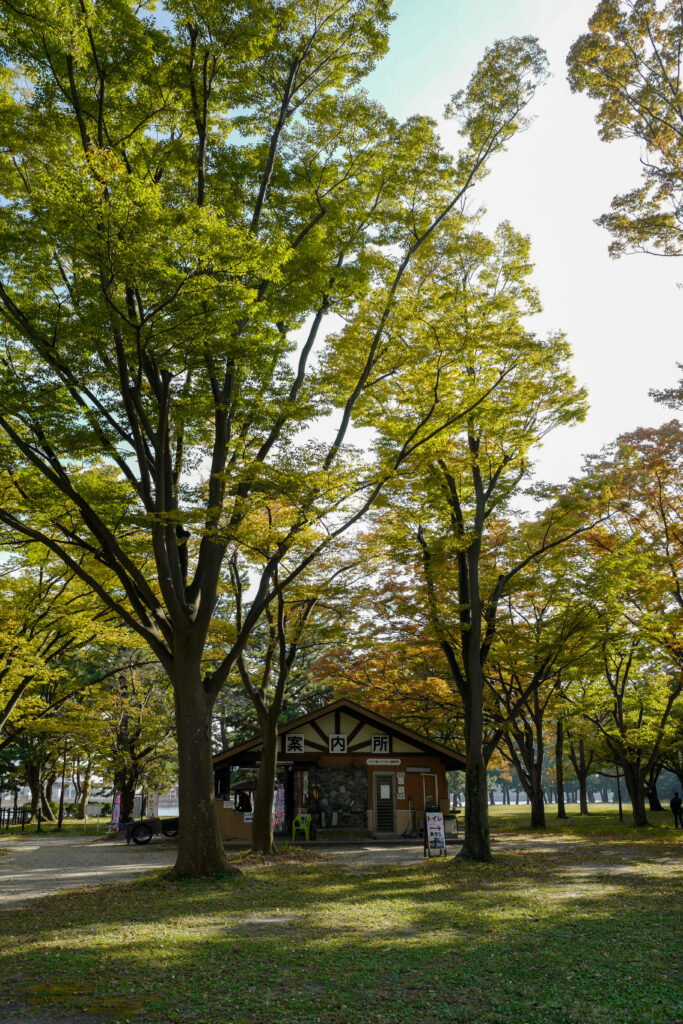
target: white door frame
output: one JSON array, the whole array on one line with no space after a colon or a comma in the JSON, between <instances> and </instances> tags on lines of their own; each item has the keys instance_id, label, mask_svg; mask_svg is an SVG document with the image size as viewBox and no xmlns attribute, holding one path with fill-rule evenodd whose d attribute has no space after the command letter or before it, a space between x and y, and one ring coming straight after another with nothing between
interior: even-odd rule
<instances>
[{"instance_id":1,"label":"white door frame","mask_svg":"<svg viewBox=\"0 0 683 1024\"><path fill-rule=\"evenodd\" d=\"M439 804L438 789L438 778L436 772L422 772L423 796L423 805L426 810L428 803L426 795L426 777L434 778L434 793L435 797L434 802L435 806Z\"/></svg>"}]
</instances>

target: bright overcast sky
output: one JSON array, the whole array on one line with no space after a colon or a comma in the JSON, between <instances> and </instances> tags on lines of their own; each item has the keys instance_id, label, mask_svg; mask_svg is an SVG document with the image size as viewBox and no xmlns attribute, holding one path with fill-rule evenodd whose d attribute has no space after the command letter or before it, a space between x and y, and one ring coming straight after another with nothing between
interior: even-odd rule
<instances>
[{"instance_id":1,"label":"bright overcast sky","mask_svg":"<svg viewBox=\"0 0 683 1024\"><path fill-rule=\"evenodd\" d=\"M491 174L481 185L473 202L487 207L487 229L504 218L531 237L536 282L545 311L535 322L537 331L564 330L573 346L576 378L588 388L591 410L584 425L558 431L548 438L539 460L539 477L559 482L580 471L583 454L596 451L619 434L641 426L658 425L676 414L648 398L648 388L670 386L675 377L675 361L683 359L680 324L683 295L676 285L683 280L683 260L641 255L610 259L607 252L610 235L592 222L609 208L612 195L632 189L639 181L640 146L634 141L605 144L598 139L594 117L597 105L583 95L572 95L566 82L565 57L572 43L584 30L598 0L395 0L390 52L366 83L369 90L398 118L425 112L439 119L449 95L466 84L485 48L498 38L514 35L537 35L549 55L552 77L533 102L534 124L493 161ZM444 141L456 149L458 141L451 124L444 124Z\"/></svg>"}]
</instances>

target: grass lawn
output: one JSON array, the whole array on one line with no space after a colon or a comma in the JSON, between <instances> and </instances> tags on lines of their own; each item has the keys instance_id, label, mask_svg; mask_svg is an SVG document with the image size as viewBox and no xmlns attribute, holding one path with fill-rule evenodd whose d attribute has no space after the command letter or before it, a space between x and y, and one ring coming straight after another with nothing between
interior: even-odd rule
<instances>
[{"instance_id":1,"label":"grass lawn","mask_svg":"<svg viewBox=\"0 0 683 1024\"><path fill-rule=\"evenodd\" d=\"M623 803L623 823L619 822L617 809L614 804L589 804L589 815L581 817L577 804L566 804L567 819L557 819L557 805L546 805L546 829L544 834L551 836L570 836L577 838L609 840L627 838L631 841L650 843L657 834L663 838L674 836L673 817L668 807L662 812L648 812L649 827L644 829L634 829L630 803ZM490 823L492 835L502 831L538 835L530 827L530 807L525 804L515 805L497 805L489 808Z\"/></svg>"},{"instance_id":2,"label":"grass lawn","mask_svg":"<svg viewBox=\"0 0 683 1024\"><path fill-rule=\"evenodd\" d=\"M9 828L0 830L0 839L18 839L29 838L33 841L39 835L72 836L93 835L106 835L109 830L109 816L98 818L89 816L86 822L81 819L63 818L62 829L58 830L56 823L42 821L40 833L38 831L37 821L33 821L22 830L21 825L14 825Z\"/></svg>"},{"instance_id":3,"label":"grass lawn","mask_svg":"<svg viewBox=\"0 0 683 1024\"><path fill-rule=\"evenodd\" d=\"M4 997L18 1001L32 1014L55 1009L101 1014L102 1022L153 1024L452 1024L669 1024L683 1021L680 964L682 836L661 824L648 831L615 824L615 814L604 809L584 820L573 814L552 850L526 841L535 834L525 829L528 807L493 809L493 830L512 834L512 844L489 865L465 865L448 858L423 861L419 849L410 865L342 867L331 858L296 849L266 863L245 853L233 857L245 871L241 878L204 882L169 883L159 876L132 883L47 898L24 910L0 915L0 970Z\"/></svg>"},{"instance_id":4,"label":"grass lawn","mask_svg":"<svg viewBox=\"0 0 683 1024\"><path fill-rule=\"evenodd\" d=\"M28 824L22 830L21 825L14 825L0 831L0 840L11 839L20 840L26 838L33 840L40 834L48 835L65 836L92 835L105 834L109 824L109 818L99 818L89 817L85 823L82 819L63 818L62 829L58 831L56 823L48 822L43 819L39 834L36 820Z\"/></svg>"}]
</instances>

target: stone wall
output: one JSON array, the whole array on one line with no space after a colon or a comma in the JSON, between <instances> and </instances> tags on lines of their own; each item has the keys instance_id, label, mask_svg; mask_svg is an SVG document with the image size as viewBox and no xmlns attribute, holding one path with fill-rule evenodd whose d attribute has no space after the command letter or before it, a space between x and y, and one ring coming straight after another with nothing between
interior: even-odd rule
<instances>
[{"instance_id":1,"label":"stone wall","mask_svg":"<svg viewBox=\"0 0 683 1024\"><path fill-rule=\"evenodd\" d=\"M317 782L318 798L313 797L313 791L316 787L316 774L314 769L309 776L309 808L314 826L332 828L332 813L337 812L337 826L347 828L367 828L366 810L368 805L367 776L365 769L351 766L335 768L331 767L317 769ZM320 815L324 813L324 827Z\"/></svg>"}]
</instances>

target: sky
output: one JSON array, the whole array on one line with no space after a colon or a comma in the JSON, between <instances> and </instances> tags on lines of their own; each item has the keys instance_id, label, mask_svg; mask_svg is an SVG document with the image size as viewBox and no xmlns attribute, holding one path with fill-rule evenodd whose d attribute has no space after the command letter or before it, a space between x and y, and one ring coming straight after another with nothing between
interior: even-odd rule
<instances>
[{"instance_id":1,"label":"sky","mask_svg":"<svg viewBox=\"0 0 683 1024\"><path fill-rule=\"evenodd\" d=\"M598 0L395 0L389 53L364 84L398 118L422 112L441 120L442 109L453 92L465 86L484 50L496 39L512 35L536 35L548 53L552 78L535 96L529 112L535 117L530 129L514 138L506 152L493 158L490 175L479 186L472 204L486 207L485 226L488 231L504 218L531 238L536 283L545 312L533 321L536 332L565 331L574 351L573 369L580 383L588 388L591 409L584 424L559 429L549 436L537 460L539 478L560 482L581 471L583 455L595 452L620 434L642 426L654 426L673 418L675 412L650 400L648 389L671 386L677 376L675 363L682 360L681 323L683 260L636 254L612 260L607 253L610 236L593 221L609 209L613 194L630 190L639 183L641 147L634 139L606 144L599 139L594 119L598 104L584 95L572 95L566 80L566 55L573 42L585 29ZM444 143L455 151L458 147L457 133L451 123L442 122Z\"/></svg>"}]
</instances>

